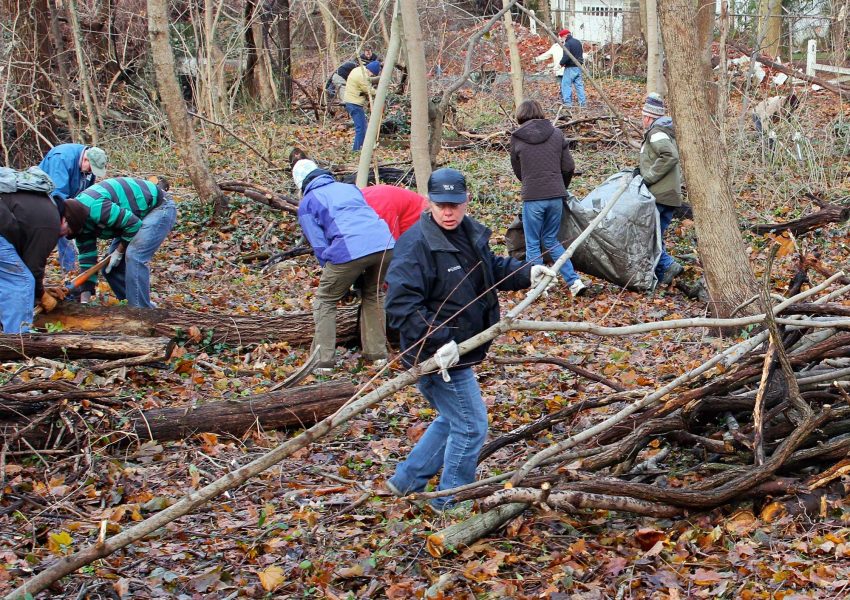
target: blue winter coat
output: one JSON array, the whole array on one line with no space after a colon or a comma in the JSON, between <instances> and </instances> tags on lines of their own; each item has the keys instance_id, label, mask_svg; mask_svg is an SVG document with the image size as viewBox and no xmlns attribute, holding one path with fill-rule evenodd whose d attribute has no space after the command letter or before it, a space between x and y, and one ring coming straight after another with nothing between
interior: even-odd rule
<instances>
[{"instance_id":1,"label":"blue winter coat","mask_svg":"<svg viewBox=\"0 0 850 600\"><path fill-rule=\"evenodd\" d=\"M80 168L82 156L87 146L80 144L62 144L54 147L47 153L38 166L49 175L56 186L51 196L62 198L61 200L74 197L95 183L96 178L93 173L83 174Z\"/></svg>"},{"instance_id":2,"label":"blue winter coat","mask_svg":"<svg viewBox=\"0 0 850 600\"><path fill-rule=\"evenodd\" d=\"M458 260L459 250L448 241L428 212L398 239L386 278L388 289L385 303L386 323L399 331L403 362L409 367L427 360L443 345L453 340L461 343L500 321L500 311L496 290L515 290L528 288L530 284L530 266L509 257L496 257L489 246L490 230L467 215L461 222L480 258L485 289L476 289ZM458 368L465 367L483 360L489 347L487 343L462 356Z\"/></svg>"},{"instance_id":3,"label":"blue winter coat","mask_svg":"<svg viewBox=\"0 0 850 600\"><path fill-rule=\"evenodd\" d=\"M342 264L378 252L382 252L393 248L395 242L387 225L366 202L360 190L354 185L336 182L330 174L322 174L307 182L298 210L298 221L319 262L323 267L325 263Z\"/></svg>"}]
</instances>

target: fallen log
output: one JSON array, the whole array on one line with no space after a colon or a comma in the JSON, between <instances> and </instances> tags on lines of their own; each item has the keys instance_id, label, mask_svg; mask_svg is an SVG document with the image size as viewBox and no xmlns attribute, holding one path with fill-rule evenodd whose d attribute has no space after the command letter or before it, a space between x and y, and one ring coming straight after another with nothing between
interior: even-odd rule
<instances>
[{"instance_id":1,"label":"fallen log","mask_svg":"<svg viewBox=\"0 0 850 600\"><path fill-rule=\"evenodd\" d=\"M106 421L91 428L105 435L111 427L115 428L115 441L120 443L141 440L169 441L187 438L203 432L241 436L254 427L265 430L291 427L300 428L309 426L335 412L357 391L353 383L336 381L321 384L285 389L229 400L207 402L196 407L184 407L153 409L122 415L121 419L128 419L129 427ZM64 434L48 424L31 425L41 417L23 418L23 413L18 413L18 418L4 420L0 425L0 442L21 439L23 444L37 448L44 448L57 442L57 437ZM94 397L90 391L79 390L46 394L31 400L35 407L54 406L58 399L74 400ZM102 397L104 390L93 390ZM0 398L0 413L2 409L4 402Z\"/></svg>"},{"instance_id":2,"label":"fallen log","mask_svg":"<svg viewBox=\"0 0 850 600\"><path fill-rule=\"evenodd\" d=\"M766 56L755 53L747 48L732 44L732 47L744 54L754 57L756 61L768 66L791 77L813 83L841 96L846 96L850 95L850 89L843 85L832 83L822 78L815 76L810 76L803 72L778 62L772 60Z\"/></svg>"},{"instance_id":3,"label":"fallen log","mask_svg":"<svg viewBox=\"0 0 850 600\"><path fill-rule=\"evenodd\" d=\"M237 315L208 313L184 309L150 309L127 307L108 307L84 305L66 302L50 313L38 315L35 326L46 328L49 323L60 324L64 331L84 331L88 332L107 331L111 333L138 336L167 336L172 338L194 326L206 334L212 331L211 342L244 345L265 342L286 342L294 344L307 344L312 340L314 329L312 314L305 311L290 313L278 316ZM343 342L356 337L358 330L358 307L341 307L337 312L337 340ZM127 355L145 354L150 350L140 350ZM4 336L10 339L19 340L19 336Z\"/></svg>"},{"instance_id":4,"label":"fallen log","mask_svg":"<svg viewBox=\"0 0 850 600\"><path fill-rule=\"evenodd\" d=\"M798 236L831 223L842 223L850 219L850 207L841 206L834 204L821 204L820 209L816 212L794 220L784 223L762 224L757 224L750 227L751 231L761 234L766 233L775 233L785 231L789 231L796 236Z\"/></svg>"},{"instance_id":5,"label":"fallen log","mask_svg":"<svg viewBox=\"0 0 850 600\"><path fill-rule=\"evenodd\" d=\"M123 335L87 335L62 333L64 334L14 334L0 335L0 359L7 360L35 357L55 358L60 357L75 359L84 358L122 358L153 353L164 359L170 355L173 344L169 338L157 337L130 337ZM150 335L156 335L154 331Z\"/></svg>"},{"instance_id":6,"label":"fallen log","mask_svg":"<svg viewBox=\"0 0 850 600\"><path fill-rule=\"evenodd\" d=\"M265 205L270 208L287 212L294 215L298 213L297 212L299 201L289 196L284 195L259 185L250 182L235 180L224 181L219 183L219 187L224 191L238 193L250 199Z\"/></svg>"},{"instance_id":7,"label":"fallen log","mask_svg":"<svg viewBox=\"0 0 850 600\"><path fill-rule=\"evenodd\" d=\"M130 415L132 429L139 439L165 441L183 439L202 432L241 436L251 428L272 429L291 427L301 428L311 425L333 413L355 394L356 388L351 382L331 382L269 392L232 400L209 402L193 408L166 408L143 411L137 415Z\"/></svg>"},{"instance_id":8,"label":"fallen log","mask_svg":"<svg viewBox=\"0 0 850 600\"><path fill-rule=\"evenodd\" d=\"M522 503L515 503L502 505L484 513L475 515L468 519L428 536L426 549L434 557L441 557L445 552L471 545L476 541L494 531L524 511L529 505Z\"/></svg>"}]
</instances>

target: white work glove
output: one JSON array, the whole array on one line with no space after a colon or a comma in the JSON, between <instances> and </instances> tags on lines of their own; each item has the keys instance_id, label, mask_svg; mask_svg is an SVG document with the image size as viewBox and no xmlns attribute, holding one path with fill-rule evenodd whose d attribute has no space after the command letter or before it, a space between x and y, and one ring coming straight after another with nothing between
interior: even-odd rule
<instances>
[{"instance_id":1,"label":"white work glove","mask_svg":"<svg viewBox=\"0 0 850 600\"><path fill-rule=\"evenodd\" d=\"M551 277L550 283L548 284L544 293L555 283L557 275L555 271L544 265L533 265L531 268L530 280L531 278L531 287L534 288L546 277Z\"/></svg>"},{"instance_id":2,"label":"white work glove","mask_svg":"<svg viewBox=\"0 0 850 600\"><path fill-rule=\"evenodd\" d=\"M80 295L80 303L83 304L87 304L91 301L92 293L88 291L83 291Z\"/></svg>"},{"instance_id":3,"label":"white work glove","mask_svg":"<svg viewBox=\"0 0 850 600\"><path fill-rule=\"evenodd\" d=\"M118 265L124 257L124 253L119 246L117 249L112 252L109 263L107 265L104 270L106 274L110 273L112 269L118 266Z\"/></svg>"},{"instance_id":4,"label":"white work glove","mask_svg":"<svg viewBox=\"0 0 850 600\"><path fill-rule=\"evenodd\" d=\"M451 341L438 349L434 356L439 367L442 377L445 382L450 382L451 380L448 369L458 364L460 356L457 344L455 341Z\"/></svg>"}]
</instances>

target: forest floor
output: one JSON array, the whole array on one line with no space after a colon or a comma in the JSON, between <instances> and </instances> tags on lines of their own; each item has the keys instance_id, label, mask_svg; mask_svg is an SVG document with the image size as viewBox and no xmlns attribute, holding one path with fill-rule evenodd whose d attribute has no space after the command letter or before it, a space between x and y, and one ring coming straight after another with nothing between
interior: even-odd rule
<instances>
[{"instance_id":1,"label":"forest floor","mask_svg":"<svg viewBox=\"0 0 850 600\"><path fill-rule=\"evenodd\" d=\"M383 484L435 414L411 386L357 417L338 432L305 449L191 515L61 581L42 597L225 598L406 598L429 596L452 598L843 598L850 595L850 496L831 498L810 510L764 514L763 505L743 500L719 509L666 520L605 511L526 512L496 534L438 559L427 553L425 539L460 517L430 513L385 493ZM103 519L112 535L261 454L298 432L254 430L239 438L204 434L178 442L141 441L120 447L104 443L99 431L90 431L91 466L87 468L76 453L11 453L6 456L4 497L0 503L0 594L22 583L42 563L94 542ZM230 221L209 226L208 208L200 205L171 148L162 137L113 134L110 174L167 175L180 209L179 223L151 265L153 298L161 306L257 317L309 309L321 270L311 256L288 260L265 272L239 258L255 251L279 252L293 247L300 233L294 218L233 194ZM850 196L847 144L830 129L842 110L834 96L821 92L809 95L792 123L780 130L780 148L772 157L745 123L733 132L732 180L742 224L789 220L815 210L805 191L835 202ZM184 341L172 361L83 382L112 386L126 401L125 410L186 405L265 391L295 371L307 359L307 348L280 344L241 348L202 338ZM553 356L596 372L631 389L652 390L732 344L701 328L615 338L578 334L511 333L495 340L490 357ZM205 124L205 148L218 178L253 181L285 193L294 193L285 160L291 146L301 146L321 164L352 171L357 164L345 115L317 123L308 113L266 113L236 112L227 125L259 148L280 168L270 169L235 139ZM608 388L551 365L499 365L487 360L476 370L490 411L492 439L566 405L609 395ZM531 307L524 318L589 322L610 326L708 315L706 306L669 287L652 294L632 292L593 278L594 294L572 300L562 284ZM465 172L474 190L469 212L493 229L495 251L504 252L504 231L519 209L519 190L504 150L484 147L441 153L440 162ZM570 189L580 198L618 170L635 166L638 151L621 141L578 144L573 153L581 173ZM510 127L510 91L497 81L490 92L466 91L453 119L466 131L488 132ZM581 419L502 449L480 464L480 477L508 471L533 453L589 423ZM847 225L827 227L796 241L798 252L816 252L834 272L849 267ZM692 221L675 221L667 236L670 252L685 264L685 278L694 283L701 274ZM699 478L703 451L680 449L656 467L655 480ZM608 78L599 83L627 117L639 122L642 83ZM341 349L336 379L349 379L369 390L375 385L355 346ZM376 153L381 164L407 163L404 137L385 140ZM556 109L555 84L544 68L528 82L532 93ZM793 251L774 265L774 288L781 294L796 270ZM758 277L764 268L766 237L746 235L747 249ZM35 365L27 377L64 377L64 371ZM581 115L605 114L596 90L589 89L590 106ZM501 298L504 310L524 296L506 292ZM106 286L100 285L99 303L115 304ZM1 369L9 379L22 364L6 362ZM621 408L615 404L592 413L594 420ZM797 161L792 131L803 132ZM70 378L82 366L68 360ZM48 278L60 280L55 264Z\"/></svg>"}]
</instances>

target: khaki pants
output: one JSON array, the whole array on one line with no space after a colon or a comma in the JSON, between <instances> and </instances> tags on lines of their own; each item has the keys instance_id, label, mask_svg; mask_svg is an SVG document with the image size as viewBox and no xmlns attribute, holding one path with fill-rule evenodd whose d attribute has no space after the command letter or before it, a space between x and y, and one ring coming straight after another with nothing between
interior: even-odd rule
<instances>
[{"instance_id":1,"label":"khaki pants","mask_svg":"<svg viewBox=\"0 0 850 600\"><path fill-rule=\"evenodd\" d=\"M362 354L368 360L386 359L387 355L385 333L384 315L381 290L392 255L392 250L378 252L341 264L326 263L323 269L318 289L314 300L314 314L315 332L311 352L320 346L319 362L318 367L333 367L336 342L336 322L337 304L345 295L351 286L362 274L363 278L362 301L360 319Z\"/></svg>"}]
</instances>

